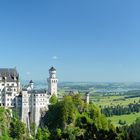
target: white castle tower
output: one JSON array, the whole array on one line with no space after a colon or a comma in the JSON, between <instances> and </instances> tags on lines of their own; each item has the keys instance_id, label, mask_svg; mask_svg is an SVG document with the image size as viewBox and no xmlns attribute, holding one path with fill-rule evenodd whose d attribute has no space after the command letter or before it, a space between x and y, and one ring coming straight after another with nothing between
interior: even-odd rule
<instances>
[{"instance_id":1,"label":"white castle tower","mask_svg":"<svg viewBox=\"0 0 140 140\"><path fill-rule=\"evenodd\" d=\"M34 89L34 82L31 80L30 80L27 90L30 91Z\"/></svg>"},{"instance_id":2,"label":"white castle tower","mask_svg":"<svg viewBox=\"0 0 140 140\"><path fill-rule=\"evenodd\" d=\"M49 70L49 74L48 83L48 92L50 95L54 95L57 96L57 88L58 80L56 76L56 69L53 67L52 66Z\"/></svg>"},{"instance_id":3,"label":"white castle tower","mask_svg":"<svg viewBox=\"0 0 140 140\"><path fill-rule=\"evenodd\" d=\"M34 82L31 80L29 83L29 85L32 91L34 88Z\"/></svg>"},{"instance_id":4,"label":"white castle tower","mask_svg":"<svg viewBox=\"0 0 140 140\"><path fill-rule=\"evenodd\" d=\"M88 105L90 101L89 96L90 95L89 92L86 92L85 96L85 100Z\"/></svg>"}]
</instances>

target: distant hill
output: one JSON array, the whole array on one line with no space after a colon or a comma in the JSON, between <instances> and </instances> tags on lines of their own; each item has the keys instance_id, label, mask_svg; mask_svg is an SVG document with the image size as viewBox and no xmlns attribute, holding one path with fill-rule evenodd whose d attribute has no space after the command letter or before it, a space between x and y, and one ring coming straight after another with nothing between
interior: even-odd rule
<instances>
[{"instance_id":1,"label":"distant hill","mask_svg":"<svg viewBox=\"0 0 140 140\"><path fill-rule=\"evenodd\" d=\"M58 83L58 87L63 89L70 90L95 90L97 92L124 92L136 90L140 90L140 82L125 83L109 82L71 82L67 81L65 82L60 82ZM47 87L47 81L43 81L39 80L38 81L34 81L35 85L34 83L35 88L44 89L48 88ZM22 85L27 85L29 81L25 80L23 80L21 81Z\"/></svg>"}]
</instances>

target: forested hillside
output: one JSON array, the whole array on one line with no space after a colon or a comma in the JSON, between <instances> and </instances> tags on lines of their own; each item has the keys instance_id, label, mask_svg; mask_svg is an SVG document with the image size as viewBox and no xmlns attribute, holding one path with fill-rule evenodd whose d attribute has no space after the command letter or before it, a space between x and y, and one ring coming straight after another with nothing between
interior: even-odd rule
<instances>
[{"instance_id":1,"label":"forested hillside","mask_svg":"<svg viewBox=\"0 0 140 140\"><path fill-rule=\"evenodd\" d=\"M91 103L89 104L85 103L85 101L81 99L80 95L67 95L69 96L64 96L62 100L58 102L56 97L52 95L51 102L51 106L50 104L49 109L46 113L45 116L41 119L40 123L40 127L37 129L34 123L31 126L31 130L30 134L29 132L25 126L18 118L12 117L11 118L9 110L3 109L5 108L0 108L0 140L62 140L116 140L139 140L140 136L139 135L140 127L140 122L139 118L135 123L130 126L116 127L116 128L112 125L110 121L107 120L104 114L102 114L100 109L93 104Z\"/></svg>"}]
</instances>

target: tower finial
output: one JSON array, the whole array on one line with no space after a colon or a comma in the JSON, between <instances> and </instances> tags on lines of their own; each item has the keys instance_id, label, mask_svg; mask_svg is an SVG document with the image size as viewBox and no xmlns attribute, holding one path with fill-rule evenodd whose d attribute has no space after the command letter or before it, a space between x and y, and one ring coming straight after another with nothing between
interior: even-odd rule
<instances>
[{"instance_id":1,"label":"tower finial","mask_svg":"<svg viewBox=\"0 0 140 140\"><path fill-rule=\"evenodd\" d=\"M51 71L56 71L56 70L53 66L48 70Z\"/></svg>"}]
</instances>

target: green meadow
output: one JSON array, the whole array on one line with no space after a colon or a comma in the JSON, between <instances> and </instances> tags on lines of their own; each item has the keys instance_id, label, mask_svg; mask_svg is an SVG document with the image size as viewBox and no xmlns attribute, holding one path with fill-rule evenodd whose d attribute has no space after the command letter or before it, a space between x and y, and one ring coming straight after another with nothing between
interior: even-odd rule
<instances>
[{"instance_id":1,"label":"green meadow","mask_svg":"<svg viewBox=\"0 0 140 140\"><path fill-rule=\"evenodd\" d=\"M94 104L100 107L101 105L102 107L109 106L118 106L116 105L124 106L128 106L126 105L136 103L140 104L140 97L132 98L125 98L125 96L98 96L93 98L92 96L92 102L93 100ZM111 120L112 124L114 124L116 126L120 126L119 121L121 120L123 122L125 121L127 126L128 125L129 125L133 123L133 121L134 123L136 119L140 117L140 112L138 113L134 113L123 115L114 115L111 117L107 117L108 120Z\"/></svg>"},{"instance_id":2,"label":"green meadow","mask_svg":"<svg viewBox=\"0 0 140 140\"><path fill-rule=\"evenodd\" d=\"M136 119L139 118L140 118L140 111L139 113L135 113L127 115L115 116L111 117L107 117L108 120L111 120L112 124L114 124L116 126L120 126L119 121L119 120L124 121L126 121L126 125L129 125L133 123L133 121L134 123Z\"/></svg>"},{"instance_id":3,"label":"green meadow","mask_svg":"<svg viewBox=\"0 0 140 140\"><path fill-rule=\"evenodd\" d=\"M100 106L117 106L118 105L125 106L131 103L137 103L135 102L139 103L140 99L140 97L131 98L127 98L126 100L125 96L101 96L99 97L92 97L92 101L93 101L95 105Z\"/></svg>"}]
</instances>

